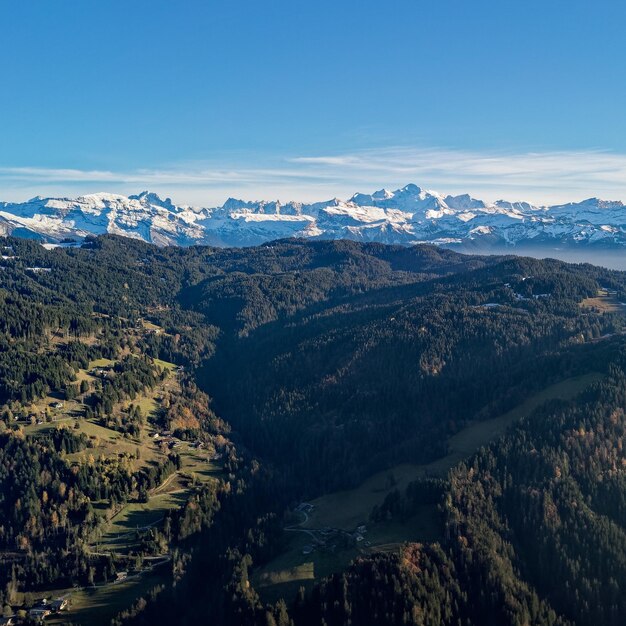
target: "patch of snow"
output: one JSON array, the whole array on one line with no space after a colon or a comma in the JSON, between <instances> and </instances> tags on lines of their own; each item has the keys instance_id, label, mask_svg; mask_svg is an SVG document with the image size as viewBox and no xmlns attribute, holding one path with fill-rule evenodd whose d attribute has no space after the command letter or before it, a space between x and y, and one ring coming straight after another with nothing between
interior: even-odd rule
<instances>
[{"instance_id":1,"label":"patch of snow","mask_svg":"<svg viewBox=\"0 0 626 626\"><path fill-rule=\"evenodd\" d=\"M581 245L599 242L615 246L626 246L626 208L623 203L592 198L579 203L542 207L525 202L498 201L490 204L466 194L447 196L411 184L394 191L382 189L371 194L356 193L348 200L333 199L315 203L268 201L247 201L230 198L221 207L203 208L177 204L148 191L127 197L104 192L85 195L75 199L36 197L24 203L0 203L0 233L36 236L47 246L60 245L64 238L82 239L88 235L110 233L140 239L162 245L254 245L282 237L343 238L410 245L420 242L449 245L489 235L488 242L515 245L533 242L573 243Z\"/></svg>"}]
</instances>

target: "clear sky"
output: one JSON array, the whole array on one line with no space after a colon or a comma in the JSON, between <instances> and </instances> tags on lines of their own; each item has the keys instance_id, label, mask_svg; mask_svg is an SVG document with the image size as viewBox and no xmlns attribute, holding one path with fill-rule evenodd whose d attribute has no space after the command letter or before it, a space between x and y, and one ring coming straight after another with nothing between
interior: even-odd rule
<instances>
[{"instance_id":1,"label":"clear sky","mask_svg":"<svg viewBox=\"0 0 626 626\"><path fill-rule=\"evenodd\" d=\"M626 199L626 3L619 0L357 0L15 0L0 3L0 199L19 200L35 195L74 194L102 191L128 193L150 188L182 202L211 205L231 195L248 198L316 199L414 183L446 192L468 191L488 199L523 197L537 202L597 196Z\"/></svg>"}]
</instances>

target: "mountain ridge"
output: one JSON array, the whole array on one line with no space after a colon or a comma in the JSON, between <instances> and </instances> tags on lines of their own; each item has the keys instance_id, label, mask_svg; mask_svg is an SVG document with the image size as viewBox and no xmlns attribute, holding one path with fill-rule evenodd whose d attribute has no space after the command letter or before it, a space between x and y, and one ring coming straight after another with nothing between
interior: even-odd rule
<instances>
[{"instance_id":1,"label":"mountain ridge","mask_svg":"<svg viewBox=\"0 0 626 626\"><path fill-rule=\"evenodd\" d=\"M128 196L103 192L71 198L35 197L23 203L0 202L0 234L33 238L54 244L68 239L81 240L90 235L117 234L161 245L185 246L199 244L228 247L257 245L273 240L291 237L319 239L344 239L406 245L429 243L454 247L471 245L481 247L530 245L549 246L566 245L622 248L626 246L626 206L620 201L609 201L594 197L582 201L548 206L538 206L528 202L501 200L490 203L467 194L445 195L410 184L394 191L382 189L370 194L355 193L347 201L336 198L314 203L267 201L248 201L230 197L222 206L209 208L179 205L150 191Z\"/></svg>"}]
</instances>

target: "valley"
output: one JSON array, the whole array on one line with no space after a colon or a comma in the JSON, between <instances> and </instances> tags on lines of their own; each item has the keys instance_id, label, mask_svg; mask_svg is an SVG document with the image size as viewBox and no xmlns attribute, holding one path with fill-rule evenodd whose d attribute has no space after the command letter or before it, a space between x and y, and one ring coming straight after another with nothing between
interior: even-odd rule
<instances>
[{"instance_id":1,"label":"valley","mask_svg":"<svg viewBox=\"0 0 626 626\"><path fill-rule=\"evenodd\" d=\"M225 626L259 626L291 620L295 626L346 625L355 613L364 626L373 620L358 601L366 583L368 603L426 608L431 601L470 624L502 606L498 593L516 596L516 616L534 612L538 626L551 626L550 610L584 623L592 611L571 597L565 603L546 586L541 573L567 567L562 553L539 565L525 546L532 536L569 545L596 598L611 588L585 555L620 545L622 460L620 396L623 384L626 280L622 274L601 268L525 258L466 256L426 245L410 248L343 241L286 241L250 249L164 248L106 235L78 247L44 249L37 241L5 240L16 258L1 260L0 309L0 515L0 578L3 610L19 619L44 615L47 623L135 625L166 622L193 624L210 617ZM584 551L579 530L585 523L597 526ZM568 516L572 524L545 525L556 516ZM575 573L566 573L574 590L583 584ZM622 560L609 562L616 581ZM395 580L393 590L380 591L385 580ZM517 576L517 566L528 568L528 579ZM537 589L546 596L537 605L532 598ZM411 599L429 588L423 600Z\"/></svg>"},{"instance_id":2,"label":"valley","mask_svg":"<svg viewBox=\"0 0 626 626\"><path fill-rule=\"evenodd\" d=\"M500 416L471 424L448 439L448 454L430 463L422 465L402 464L371 476L355 489L332 493L299 505L301 510L296 509L294 516L302 519L285 529L295 535L288 542L287 550L255 573L254 578L263 596L269 600L294 595L300 584L311 584L332 573L342 571L355 557L383 551L398 551L404 542L433 542L443 540L443 530L437 505L425 505L414 515L405 521L372 522L372 510L381 506L386 498L394 492L404 492L411 483L426 478L445 478L448 471L502 435L517 421L526 417L543 404L552 400L571 400L591 385L603 379L601 374L593 372L553 384L530 397L513 409Z\"/></svg>"},{"instance_id":3,"label":"valley","mask_svg":"<svg viewBox=\"0 0 626 626\"><path fill-rule=\"evenodd\" d=\"M624 122L626 2L417 2L272 2L21 1L1 2L0 123L0 626L626 626L626 126Z\"/></svg>"}]
</instances>

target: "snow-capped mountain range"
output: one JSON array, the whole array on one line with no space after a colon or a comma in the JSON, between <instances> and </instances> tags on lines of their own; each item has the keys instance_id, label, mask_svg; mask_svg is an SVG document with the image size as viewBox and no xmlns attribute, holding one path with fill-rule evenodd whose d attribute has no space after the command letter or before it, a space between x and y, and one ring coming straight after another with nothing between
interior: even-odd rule
<instances>
[{"instance_id":1,"label":"snow-capped mountain range","mask_svg":"<svg viewBox=\"0 0 626 626\"><path fill-rule=\"evenodd\" d=\"M447 196L411 184L392 192L384 189L371 194L356 193L347 201L336 199L310 204L273 201L248 202L230 198L221 207L206 208L178 205L149 192L128 196L101 193L83 196L74 199L37 197L23 203L0 203L0 234L37 238L50 243L57 243L69 238L79 240L89 235L111 233L140 239L160 245L183 245L247 246L287 237L336 239L341 238L407 245L422 242L453 246L471 245L479 247L527 245L602 245L608 247L626 247L626 206L621 202L592 198L581 202L550 206L535 206L526 202L499 201L487 203L467 195Z\"/></svg>"}]
</instances>

